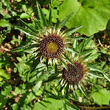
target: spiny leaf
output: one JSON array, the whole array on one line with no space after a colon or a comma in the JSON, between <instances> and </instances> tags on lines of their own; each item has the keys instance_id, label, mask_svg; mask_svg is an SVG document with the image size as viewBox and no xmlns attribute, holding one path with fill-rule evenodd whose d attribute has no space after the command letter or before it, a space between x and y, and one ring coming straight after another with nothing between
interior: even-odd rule
<instances>
[{"instance_id":1,"label":"spiny leaf","mask_svg":"<svg viewBox=\"0 0 110 110\"><path fill-rule=\"evenodd\" d=\"M33 71L37 66L40 62L40 57L38 57L38 58L34 60L31 68L30 72L34 72Z\"/></svg>"},{"instance_id":2,"label":"spiny leaf","mask_svg":"<svg viewBox=\"0 0 110 110\"><path fill-rule=\"evenodd\" d=\"M37 34L32 31L28 29L22 28L24 27L16 26L15 25L15 29L17 29L23 32L27 35L32 36L37 36L35 35Z\"/></svg>"},{"instance_id":3,"label":"spiny leaf","mask_svg":"<svg viewBox=\"0 0 110 110\"><path fill-rule=\"evenodd\" d=\"M83 88L79 85L78 86L78 87L85 97L87 97L87 96Z\"/></svg>"},{"instance_id":4,"label":"spiny leaf","mask_svg":"<svg viewBox=\"0 0 110 110\"><path fill-rule=\"evenodd\" d=\"M52 27L52 9L50 7L49 14L49 23Z\"/></svg>"},{"instance_id":5,"label":"spiny leaf","mask_svg":"<svg viewBox=\"0 0 110 110\"><path fill-rule=\"evenodd\" d=\"M22 23L32 31L36 33L38 32L37 29L33 28L35 27L30 26L25 22L21 19L19 19Z\"/></svg>"},{"instance_id":6,"label":"spiny leaf","mask_svg":"<svg viewBox=\"0 0 110 110\"><path fill-rule=\"evenodd\" d=\"M35 24L35 26L39 28L40 29L42 29L42 26L38 20L38 19L35 18L34 20Z\"/></svg>"},{"instance_id":7,"label":"spiny leaf","mask_svg":"<svg viewBox=\"0 0 110 110\"><path fill-rule=\"evenodd\" d=\"M69 14L58 26L58 28L62 28L67 22L69 19L73 14L73 12Z\"/></svg>"},{"instance_id":8,"label":"spiny leaf","mask_svg":"<svg viewBox=\"0 0 110 110\"><path fill-rule=\"evenodd\" d=\"M31 48L31 44L29 42L28 44L18 47L17 48L12 50L12 52L20 52L25 50L26 49L30 49Z\"/></svg>"},{"instance_id":9,"label":"spiny leaf","mask_svg":"<svg viewBox=\"0 0 110 110\"><path fill-rule=\"evenodd\" d=\"M38 65L40 61L40 57L38 57L38 58L33 60L33 63L31 68L30 71L27 71L27 81L30 82L29 78L30 80L30 75L35 69Z\"/></svg>"},{"instance_id":10,"label":"spiny leaf","mask_svg":"<svg viewBox=\"0 0 110 110\"><path fill-rule=\"evenodd\" d=\"M78 30L84 26L81 26L70 30L67 32L66 32L65 36L70 36L71 35Z\"/></svg>"},{"instance_id":11,"label":"spiny leaf","mask_svg":"<svg viewBox=\"0 0 110 110\"><path fill-rule=\"evenodd\" d=\"M81 109L77 107L73 104L72 104L67 100L65 100L65 103L69 106L75 109L75 110L79 110Z\"/></svg>"},{"instance_id":12,"label":"spiny leaf","mask_svg":"<svg viewBox=\"0 0 110 110\"><path fill-rule=\"evenodd\" d=\"M99 78L104 78L100 76L92 73L87 73L94 77Z\"/></svg>"},{"instance_id":13,"label":"spiny leaf","mask_svg":"<svg viewBox=\"0 0 110 110\"><path fill-rule=\"evenodd\" d=\"M98 71L96 72L104 73L104 71L103 70L96 67L93 67L89 66L90 70L93 71Z\"/></svg>"},{"instance_id":14,"label":"spiny leaf","mask_svg":"<svg viewBox=\"0 0 110 110\"><path fill-rule=\"evenodd\" d=\"M80 55L86 56L93 52L93 49L89 49L85 50L81 52L80 51Z\"/></svg>"},{"instance_id":15,"label":"spiny leaf","mask_svg":"<svg viewBox=\"0 0 110 110\"><path fill-rule=\"evenodd\" d=\"M36 1L38 12L41 24L43 25L41 26L47 26L46 18L45 17L39 4L38 1Z\"/></svg>"},{"instance_id":16,"label":"spiny leaf","mask_svg":"<svg viewBox=\"0 0 110 110\"><path fill-rule=\"evenodd\" d=\"M58 67L57 69L57 64L55 64L55 72L57 75L57 71Z\"/></svg>"},{"instance_id":17,"label":"spiny leaf","mask_svg":"<svg viewBox=\"0 0 110 110\"><path fill-rule=\"evenodd\" d=\"M65 62L64 62L62 58L59 58L61 61L65 69L68 70L68 68Z\"/></svg>"},{"instance_id":18,"label":"spiny leaf","mask_svg":"<svg viewBox=\"0 0 110 110\"><path fill-rule=\"evenodd\" d=\"M64 55L68 61L68 62L74 66L74 65L70 59L65 53Z\"/></svg>"},{"instance_id":19,"label":"spiny leaf","mask_svg":"<svg viewBox=\"0 0 110 110\"><path fill-rule=\"evenodd\" d=\"M110 78L104 73L103 72L104 77L110 82Z\"/></svg>"}]
</instances>

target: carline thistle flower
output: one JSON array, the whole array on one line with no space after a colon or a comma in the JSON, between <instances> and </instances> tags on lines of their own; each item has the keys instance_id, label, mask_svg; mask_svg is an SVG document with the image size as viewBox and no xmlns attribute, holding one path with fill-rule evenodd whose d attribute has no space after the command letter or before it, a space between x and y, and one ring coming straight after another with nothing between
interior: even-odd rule
<instances>
[{"instance_id":1,"label":"carline thistle flower","mask_svg":"<svg viewBox=\"0 0 110 110\"><path fill-rule=\"evenodd\" d=\"M46 36L42 39L44 40L41 40L40 45L40 51L42 55L43 56L47 58L53 58L51 59L56 58L63 52L64 46L64 42L62 38L56 34L50 34Z\"/></svg>"},{"instance_id":2,"label":"carline thistle flower","mask_svg":"<svg viewBox=\"0 0 110 110\"><path fill-rule=\"evenodd\" d=\"M69 47L67 45L71 42L70 38L68 36L72 34L76 31L82 27L75 28L77 29L72 29L71 31L69 30L63 30L62 32L62 28L71 16L74 13L71 13L59 24L55 26L53 26L52 22L52 18L51 13L52 15L52 9L50 9L49 20L46 20L45 16L44 15L38 2L37 3L37 8L39 17L39 21L38 19L34 21L35 26L29 26L28 24L21 20L21 22L29 29L27 30L22 28L18 28L27 34L31 35L33 37L32 40L32 41L29 47L33 47L31 48L32 52L32 55L35 56L35 59L40 58L40 62L46 61L47 58L48 60L48 64L58 64L59 61L64 62L66 61L64 61L65 57L64 54L66 50L65 51L65 47ZM38 28L35 28L36 27Z\"/></svg>"},{"instance_id":3,"label":"carline thistle flower","mask_svg":"<svg viewBox=\"0 0 110 110\"><path fill-rule=\"evenodd\" d=\"M63 54L65 50L64 48L66 44L65 40L66 41L67 40L63 37L65 36L59 31L61 30L57 30L57 32L55 28L54 30L52 29L47 29L45 33L46 34L40 34L40 38L39 39L35 41L35 40L32 41L34 45L35 45L37 46L33 48L33 53L37 58L38 53L40 55L43 60L42 61L48 58L50 63L52 60L54 63L58 63L58 61L59 59L57 58L61 58L65 56Z\"/></svg>"},{"instance_id":4,"label":"carline thistle flower","mask_svg":"<svg viewBox=\"0 0 110 110\"><path fill-rule=\"evenodd\" d=\"M74 65L70 64L67 64L68 70L67 70L64 68L63 67L62 73L62 77L67 83L72 84L77 84L81 81L84 76L85 73L84 70L83 64L76 62L74 62Z\"/></svg>"},{"instance_id":5,"label":"carline thistle flower","mask_svg":"<svg viewBox=\"0 0 110 110\"><path fill-rule=\"evenodd\" d=\"M58 73L59 71L58 78L61 80L58 83L58 85L62 87L60 87L63 94L67 94L68 91L74 93L74 95L75 97L77 93L75 92L79 90L84 96L88 96L86 94L88 82L91 85L93 85L91 81L89 80L93 80L95 78L104 79L104 78L101 73L101 68L100 71L98 69L96 63L94 63L94 61L97 57L98 56L97 49L95 46L94 48L95 44L94 44L93 48L90 44L90 46L88 46L89 42L93 41L92 40L92 36L91 38L86 38L80 41L79 43L77 39L73 41L73 47L65 50L68 52L66 59L67 57L65 65L67 67L66 69L63 65L62 68L60 65Z\"/></svg>"},{"instance_id":6,"label":"carline thistle flower","mask_svg":"<svg viewBox=\"0 0 110 110\"><path fill-rule=\"evenodd\" d=\"M79 58L76 59L78 60L72 60L75 58L72 58L71 63L67 63L67 65L66 63L67 69L63 67L61 71L60 70L60 74L59 73L58 78L60 75L61 78L60 82L63 87L67 87L68 86L69 87L68 91L69 89L73 91L74 89L79 87L80 85L80 87L84 85L83 84L86 82L84 81L89 79L88 78L90 72L88 66L86 62L82 62L84 61Z\"/></svg>"}]
</instances>

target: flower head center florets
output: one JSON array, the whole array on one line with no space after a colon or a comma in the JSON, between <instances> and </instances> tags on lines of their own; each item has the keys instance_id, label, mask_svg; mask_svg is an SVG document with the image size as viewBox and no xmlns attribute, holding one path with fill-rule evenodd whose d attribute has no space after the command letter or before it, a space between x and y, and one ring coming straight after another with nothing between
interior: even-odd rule
<instances>
[{"instance_id":1,"label":"flower head center florets","mask_svg":"<svg viewBox=\"0 0 110 110\"><path fill-rule=\"evenodd\" d=\"M80 63L75 62L74 65L69 64L67 65L68 69L67 71L65 68L64 68L62 72L62 76L64 80L70 84L78 84L82 79L84 75L84 69L82 64Z\"/></svg>"},{"instance_id":2,"label":"flower head center florets","mask_svg":"<svg viewBox=\"0 0 110 110\"><path fill-rule=\"evenodd\" d=\"M40 51L42 55L43 56L47 58L53 58L51 59L59 57L59 54L60 56L63 51L64 47L64 43L62 38L61 37L61 36L54 34L50 34L46 36L41 40L40 45Z\"/></svg>"},{"instance_id":3,"label":"flower head center florets","mask_svg":"<svg viewBox=\"0 0 110 110\"><path fill-rule=\"evenodd\" d=\"M57 52L58 48L58 44L55 42L49 42L46 46L48 52L52 54L53 53Z\"/></svg>"}]
</instances>

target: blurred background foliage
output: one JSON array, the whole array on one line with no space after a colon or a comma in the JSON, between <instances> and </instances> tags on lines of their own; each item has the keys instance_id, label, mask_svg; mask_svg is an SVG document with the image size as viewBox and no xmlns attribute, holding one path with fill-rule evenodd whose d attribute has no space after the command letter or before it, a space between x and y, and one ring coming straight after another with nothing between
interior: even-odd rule
<instances>
[{"instance_id":1,"label":"blurred background foliage","mask_svg":"<svg viewBox=\"0 0 110 110\"><path fill-rule=\"evenodd\" d=\"M49 73L53 74L54 70L54 67L50 67L51 71L48 72L47 71L46 64L38 65L35 72L33 71L29 77L27 71L31 69L33 62L28 60L32 57L30 51L18 52L16 53L11 51L21 45L25 44L31 40L31 36L26 35L17 29L14 25L22 25L18 18L22 19L30 25L32 25L35 23L33 22L38 16L36 5L36 0L1 0L0 3L0 110L52 110L50 109L57 110L76 110L85 109L89 110L95 106L96 108L103 109L104 107L110 109L110 0L90 0L38 0L41 6L42 10L45 15L47 20L49 19L49 9L52 8L52 23L54 24L58 23L64 19L68 14L74 11L72 18L66 24L65 28L75 27L83 25L83 28L72 36L79 36L84 38L93 36L93 39L91 40L86 48L91 47L89 46L97 47L93 53L98 52L98 55L95 56L95 62L99 64L97 67L103 69L105 72L105 76L107 80L101 81L103 80L97 80L97 77L89 81L95 84L92 88L88 86L89 97L91 98L90 102L86 97L83 104L79 96L79 102L71 98L74 96L69 95L68 97L60 95L58 91L59 88L56 89L56 85L57 81L53 80L51 83L47 83L49 78L52 80ZM78 96L81 92L77 91ZM90 57L94 59L94 56Z\"/></svg>"}]
</instances>

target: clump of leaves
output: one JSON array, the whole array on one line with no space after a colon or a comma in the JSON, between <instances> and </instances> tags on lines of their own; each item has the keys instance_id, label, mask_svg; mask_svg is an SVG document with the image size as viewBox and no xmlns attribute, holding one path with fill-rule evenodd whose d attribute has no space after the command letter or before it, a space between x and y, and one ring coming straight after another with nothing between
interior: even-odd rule
<instances>
[{"instance_id":1,"label":"clump of leaves","mask_svg":"<svg viewBox=\"0 0 110 110\"><path fill-rule=\"evenodd\" d=\"M54 26L53 22L52 21L52 11L50 8L49 17L47 21L38 2L37 3L37 7L39 18L34 20L32 24L29 24L20 19L22 23L26 28L19 26L15 26L17 30L18 29L26 34L31 37L30 41L21 47L17 48L14 52L21 52L23 51L29 54L28 60L23 64L26 68L26 71L21 71L21 75L25 76L25 80L23 81L27 81L27 82L35 85L32 89L33 92L38 92L40 89L40 87L44 87L42 89L44 94L42 94L44 98L45 97L54 97L62 99L63 97L65 101L63 101L68 105L69 104L65 102L67 100L68 100L72 99L76 101L83 102L83 103L89 99L89 103L91 102L91 98L88 98L88 94L91 92L87 89L89 84L90 88L96 83L97 78L98 79L104 79L104 80L108 79L103 70L103 67L99 67L98 63L94 62L98 57L99 55L97 47L96 47L92 37L88 38L76 37L72 36L73 33L81 28L82 26L79 27L74 29L66 29L66 31L64 26L73 14L74 13L70 13L61 23ZM27 64L31 65L31 67L27 66L24 64ZM20 73L20 71L19 66L16 65ZM95 77L95 82L91 82L93 81ZM64 96L65 97L68 98L65 100ZM51 90L52 86L54 88ZM70 94L73 92L75 94ZM69 106L74 106L70 104ZM19 58L20 62L22 61ZM62 70L63 68L63 72L62 74ZM74 75L76 76L78 77L74 77ZM36 102L37 104L37 99Z\"/></svg>"}]
</instances>

